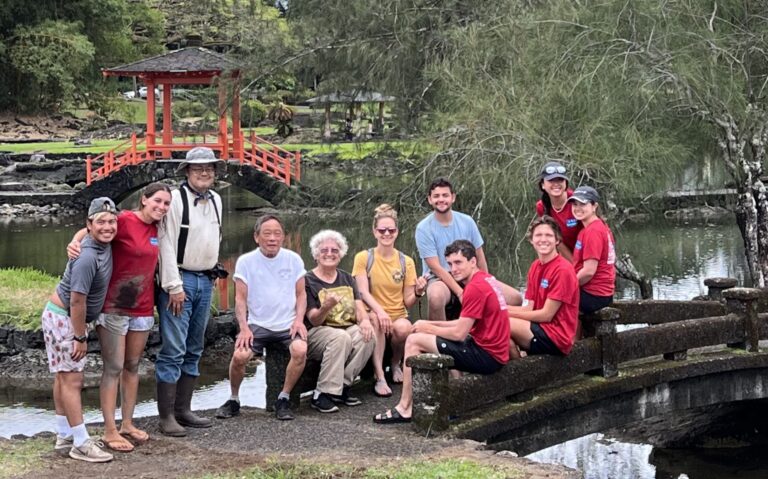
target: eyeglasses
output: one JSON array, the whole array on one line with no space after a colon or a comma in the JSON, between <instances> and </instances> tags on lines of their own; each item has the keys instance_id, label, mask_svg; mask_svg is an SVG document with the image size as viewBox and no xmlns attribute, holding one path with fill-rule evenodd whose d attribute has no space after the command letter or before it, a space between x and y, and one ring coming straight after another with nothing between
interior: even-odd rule
<instances>
[{"instance_id":1,"label":"eyeglasses","mask_svg":"<svg viewBox=\"0 0 768 479\"><path fill-rule=\"evenodd\" d=\"M321 248L320 251L321 254L329 254L338 255L340 252L341 251L337 248Z\"/></svg>"},{"instance_id":2,"label":"eyeglasses","mask_svg":"<svg viewBox=\"0 0 768 479\"><path fill-rule=\"evenodd\" d=\"M193 173L197 174L208 173L212 173L216 170L214 166L190 166L189 168Z\"/></svg>"},{"instance_id":3,"label":"eyeglasses","mask_svg":"<svg viewBox=\"0 0 768 479\"><path fill-rule=\"evenodd\" d=\"M376 228L376 231L380 234L384 235L385 234L394 234L398 232L398 228L394 227L395 228Z\"/></svg>"},{"instance_id":4,"label":"eyeglasses","mask_svg":"<svg viewBox=\"0 0 768 479\"><path fill-rule=\"evenodd\" d=\"M552 174L558 173L559 174L565 174L567 170L564 166L547 166L544 170L545 173L549 175Z\"/></svg>"}]
</instances>

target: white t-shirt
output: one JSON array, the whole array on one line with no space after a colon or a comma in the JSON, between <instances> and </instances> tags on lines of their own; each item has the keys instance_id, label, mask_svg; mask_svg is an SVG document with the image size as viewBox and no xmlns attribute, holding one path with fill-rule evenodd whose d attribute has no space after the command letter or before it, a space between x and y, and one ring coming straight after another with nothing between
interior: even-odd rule
<instances>
[{"instance_id":1,"label":"white t-shirt","mask_svg":"<svg viewBox=\"0 0 768 479\"><path fill-rule=\"evenodd\" d=\"M303 262L300 256L292 251L282 248L274 258L266 258L258 248L239 257L235 267L234 279L243 281L248 287L247 305L248 315L248 324L254 324L272 331L284 331L289 329L295 318L296 309L296 282L306 274Z\"/></svg>"}]
</instances>

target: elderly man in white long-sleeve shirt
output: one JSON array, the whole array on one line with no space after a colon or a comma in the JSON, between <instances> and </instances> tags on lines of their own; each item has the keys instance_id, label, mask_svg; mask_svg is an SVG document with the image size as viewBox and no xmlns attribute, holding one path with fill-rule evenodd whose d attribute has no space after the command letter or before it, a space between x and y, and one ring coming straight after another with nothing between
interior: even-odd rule
<instances>
[{"instance_id":1,"label":"elderly man in white long-sleeve shirt","mask_svg":"<svg viewBox=\"0 0 768 479\"><path fill-rule=\"evenodd\" d=\"M161 431L168 436L185 436L185 427L211 427L211 420L193 414L190 407L194 385L199 375L198 364L204 348L204 336L208 320L221 238L222 205L220 196L212 190L218 160L210 148L198 147L189 151L181 167L185 169L186 179L178 190L173 191L170 211L167 215L166 233L160 237L160 278L162 287L157 304L162 344L156 363L157 397Z\"/></svg>"}]
</instances>

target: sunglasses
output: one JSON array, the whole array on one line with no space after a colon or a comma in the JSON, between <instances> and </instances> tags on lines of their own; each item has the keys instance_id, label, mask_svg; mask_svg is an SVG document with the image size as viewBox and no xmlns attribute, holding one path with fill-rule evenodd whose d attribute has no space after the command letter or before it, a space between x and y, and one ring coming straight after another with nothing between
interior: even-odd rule
<instances>
[{"instance_id":1,"label":"sunglasses","mask_svg":"<svg viewBox=\"0 0 768 479\"><path fill-rule=\"evenodd\" d=\"M376 228L376 231L380 234L384 235L385 234L393 234L397 233L398 229L398 228L394 227L396 228Z\"/></svg>"},{"instance_id":2,"label":"sunglasses","mask_svg":"<svg viewBox=\"0 0 768 479\"><path fill-rule=\"evenodd\" d=\"M558 173L559 174L565 174L567 170L564 166L547 166L544 170L545 173L549 175L552 174Z\"/></svg>"},{"instance_id":3,"label":"sunglasses","mask_svg":"<svg viewBox=\"0 0 768 479\"><path fill-rule=\"evenodd\" d=\"M208 167L190 167L189 170L196 174L207 173L212 173L215 171L215 167L211 166L206 166Z\"/></svg>"},{"instance_id":4,"label":"sunglasses","mask_svg":"<svg viewBox=\"0 0 768 479\"><path fill-rule=\"evenodd\" d=\"M336 255L340 253L340 250L337 248L321 248L320 251L321 254L332 254Z\"/></svg>"}]
</instances>

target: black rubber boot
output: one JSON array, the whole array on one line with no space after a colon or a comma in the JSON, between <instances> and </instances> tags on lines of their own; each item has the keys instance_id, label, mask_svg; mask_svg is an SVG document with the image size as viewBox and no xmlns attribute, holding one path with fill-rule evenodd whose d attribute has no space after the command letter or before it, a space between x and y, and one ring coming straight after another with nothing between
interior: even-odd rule
<instances>
[{"instance_id":1,"label":"black rubber boot","mask_svg":"<svg viewBox=\"0 0 768 479\"><path fill-rule=\"evenodd\" d=\"M173 437L184 437L187 433L185 429L177 421L174 415L174 405L176 398L177 384L173 383L169 383L157 382L157 401L159 416L159 427L161 432L165 435Z\"/></svg>"},{"instance_id":2,"label":"black rubber boot","mask_svg":"<svg viewBox=\"0 0 768 479\"><path fill-rule=\"evenodd\" d=\"M191 400L197 378L193 376L182 374L176 386L176 390L175 405L174 409L176 421L183 426L197 428L207 428L212 426L212 420L195 415L191 410Z\"/></svg>"}]
</instances>

